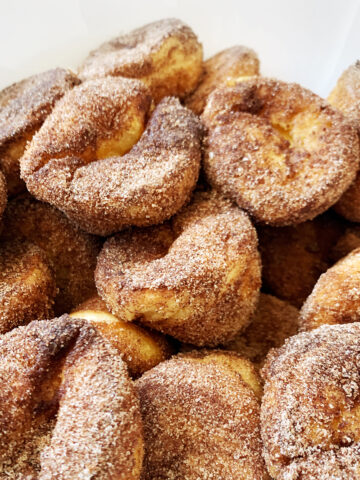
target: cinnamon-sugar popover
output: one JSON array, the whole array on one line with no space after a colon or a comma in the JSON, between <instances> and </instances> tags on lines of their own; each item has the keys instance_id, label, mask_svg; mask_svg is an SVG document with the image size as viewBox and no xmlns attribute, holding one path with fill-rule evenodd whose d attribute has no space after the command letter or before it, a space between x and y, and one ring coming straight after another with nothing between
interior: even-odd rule
<instances>
[{"instance_id":1,"label":"cinnamon-sugar popover","mask_svg":"<svg viewBox=\"0 0 360 480\"><path fill-rule=\"evenodd\" d=\"M328 98L329 103L344 113L354 124L360 135L360 61L358 61L345 70L338 80L336 85L330 94ZM350 221L360 222L360 174L358 173L357 177L347 191L343 195L335 206L336 211Z\"/></svg>"},{"instance_id":2,"label":"cinnamon-sugar popover","mask_svg":"<svg viewBox=\"0 0 360 480\"><path fill-rule=\"evenodd\" d=\"M208 99L202 118L208 131L205 143L204 167L206 176L211 185L233 200L258 222L276 226L292 225L311 219L323 212L336 202L355 178L359 163L359 142L356 129L340 112L316 95L298 85L259 77L246 80L233 87L225 87L215 90Z\"/></svg>"},{"instance_id":3,"label":"cinnamon-sugar popover","mask_svg":"<svg viewBox=\"0 0 360 480\"><path fill-rule=\"evenodd\" d=\"M20 169L19 160L25 150L27 143L40 127L53 108L57 101L68 91L81 81L70 71L62 68L56 68L39 74L31 76L0 91L0 169L5 174L9 195L15 195L25 189L24 183L20 178Z\"/></svg>"},{"instance_id":4,"label":"cinnamon-sugar popover","mask_svg":"<svg viewBox=\"0 0 360 480\"><path fill-rule=\"evenodd\" d=\"M97 255L100 249L100 240L82 231L75 225L70 222L62 212L48 204L37 201L27 193L10 200L4 215L2 237L9 241L25 239L37 245L45 252L54 271L56 283L58 290L55 300L54 308L55 316L70 312L73 308L96 292L94 280L94 273Z\"/></svg>"},{"instance_id":5,"label":"cinnamon-sugar popover","mask_svg":"<svg viewBox=\"0 0 360 480\"><path fill-rule=\"evenodd\" d=\"M338 324L360 321L360 247L350 253L321 275L312 292L302 307L300 314L300 325L303 330L311 330L325 324Z\"/></svg>"},{"instance_id":6,"label":"cinnamon-sugar popover","mask_svg":"<svg viewBox=\"0 0 360 480\"><path fill-rule=\"evenodd\" d=\"M40 200L47 201L65 212L67 216L87 232L102 235L107 235L131 225L144 226L160 223L178 211L188 199L197 180L200 166L202 129L199 120L193 113L182 106L177 98L165 98L158 105L147 122L151 107L151 98L146 87L140 81L121 78L106 77L102 79L90 80L74 88L58 103L39 131L34 137L21 161L21 171L30 192Z\"/></svg>"},{"instance_id":7,"label":"cinnamon-sugar popover","mask_svg":"<svg viewBox=\"0 0 360 480\"><path fill-rule=\"evenodd\" d=\"M267 294L261 293L257 307L254 313L250 324L245 331L241 333L232 341L224 346L226 350L234 351L244 356L252 361L257 368L261 367L270 349L282 346L287 338L297 333L299 328L299 310L289 303Z\"/></svg>"},{"instance_id":8,"label":"cinnamon-sugar popover","mask_svg":"<svg viewBox=\"0 0 360 480\"><path fill-rule=\"evenodd\" d=\"M148 86L154 99L158 102L164 97L170 95L182 97L190 93L196 87L202 72L202 47L193 31L179 19L164 19L149 24L113 39L105 43L90 53L79 69L79 76L83 79L111 76L118 76L138 79Z\"/></svg>"},{"instance_id":9,"label":"cinnamon-sugar popover","mask_svg":"<svg viewBox=\"0 0 360 480\"><path fill-rule=\"evenodd\" d=\"M47 318L52 315L54 299L57 292L55 282L54 274L45 252L31 242L14 240L0 241L0 335L14 328L40 318Z\"/></svg>"},{"instance_id":10,"label":"cinnamon-sugar popover","mask_svg":"<svg viewBox=\"0 0 360 480\"><path fill-rule=\"evenodd\" d=\"M360 412L359 408L360 370L360 323L344 325L325 325L313 331L299 334L290 338L282 348L272 351L262 371L265 381L264 393L261 409L261 425L265 458L269 473L274 480L355 480L360 478Z\"/></svg>"},{"instance_id":11,"label":"cinnamon-sugar popover","mask_svg":"<svg viewBox=\"0 0 360 480\"><path fill-rule=\"evenodd\" d=\"M183 341L199 346L219 344L230 340L248 325L257 302L260 285L260 260L257 248L256 232L246 214L228 201L211 192L196 192L192 202L167 223L146 229L136 229L118 234L106 241L98 259L95 275L95 281L99 292L111 311L122 320L139 322Z\"/></svg>"},{"instance_id":12,"label":"cinnamon-sugar popover","mask_svg":"<svg viewBox=\"0 0 360 480\"><path fill-rule=\"evenodd\" d=\"M133 323L125 322L116 317L109 312L104 301L99 296L94 296L75 308L69 317L85 319L95 327L103 337L107 339L122 355L128 367L130 375L134 378L141 376L144 372L152 368L161 362L169 358L175 351L175 347L168 338L158 332L150 330Z\"/></svg>"},{"instance_id":13,"label":"cinnamon-sugar popover","mask_svg":"<svg viewBox=\"0 0 360 480\"><path fill-rule=\"evenodd\" d=\"M193 93L185 99L185 105L197 114L200 115L204 110L208 97L212 91L221 86L231 86L247 77L259 74L259 60L255 51L244 46L237 45L221 51L208 59L204 63L204 70L199 84Z\"/></svg>"},{"instance_id":14,"label":"cinnamon-sugar popover","mask_svg":"<svg viewBox=\"0 0 360 480\"><path fill-rule=\"evenodd\" d=\"M1 478L11 479L54 480L96 479L101 480L139 480L143 454L142 424L138 400L119 352L102 338L92 326L86 322L64 316L55 320L36 321L24 327L20 327L0 337L0 466Z\"/></svg>"},{"instance_id":15,"label":"cinnamon-sugar popover","mask_svg":"<svg viewBox=\"0 0 360 480\"><path fill-rule=\"evenodd\" d=\"M136 383L136 388L139 395L144 427L145 451L142 480L176 479L189 480L207 479L226 480L269 480L262 456L262 445L260 437L259 401L261 394L261 386L255 370L251 363L243 357L228 352L210 351L180 355L160 364L143 375Z\"/></svg>"}]
</instances>

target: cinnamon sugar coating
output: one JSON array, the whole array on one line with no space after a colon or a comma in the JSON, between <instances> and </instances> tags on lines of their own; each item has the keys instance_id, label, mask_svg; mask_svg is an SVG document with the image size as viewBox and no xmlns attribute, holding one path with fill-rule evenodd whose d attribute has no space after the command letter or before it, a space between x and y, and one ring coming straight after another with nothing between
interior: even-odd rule
<instances>
[{"instance_id":1,"label":"cinnamon sugar coating","mask_svg":"<svg viewBox=\"0 0 360 480\"><path fill-rule=\"evenodd\" d=\"M259 428L259 397L252 387L261 388L253 366L245 359L235 354L214 351L209 355L205 352L195 352L191 354L180 355L160 364L143 375L136 383L136 388L139 395L144 425L145 453L142 480L214 480L269 480L261 453L262 447Z\"/></svg>"},{"instance_id":2,"label":"cinnamon sugar coating","mask_svg":"<svg viewBox=\"0 0 360 480\"><path fill-rule=\"evenodd\" d=\"M0 470L6 479L59 480L89 479L94 478L101 480L139 480L143 451L142 427L139 405L132 383L127 374L125 365L117 351L96 332L87 322L64 316L58 319L34 322L0 337L0 379L2 387L0 394Z\"/></svg>"},{"instance_id":3,"label":"cinnamon sugar coating","mask_svg":"<svg viewBox=\"0 0 360 480\"><path fill-rule=\"evenodd\" d=\"M259 249L261 254L263 267L262 272L264 290L300 308L311 292L320 275L333 263L333 249L343 234L345 226L341 219L329 211L313 220L289 227L261 227L257 228L259 239Z\"/></svg>"},{"instance_id":4,"label":"cinnamon sugar coating","mask_svg":"<svg viewBox=\"0 0 360 480\"><path fill-rule=\"evenodd\" d=\"M262 371L265 380L264 395L261 408L261 425L265 459L270 475L276 480L355 480L359 478L360 472L359 388L360 384L360 323L354 323L347 325L325 325L315 330L297 335L287 340L284 346L270 354Z\"/></svg>"},{"instance_id":5,"label":"cinnamon sugar coating","mask_svg":"<svg viewBox=\"0 0 360 480\"><path fill-rule=\"evenodd\" d=\"M113 315L108 310L104 301L99 296L94 296L75 308L70 316L74 318L81 318L86 320L94 326L104 338L106 338L122 355L128 367L130 375L134 378L141 376L144 372L152 368L161 362L166 360L176 351L170 339L160 333L140 326L133 323L124 322Z\"/></svg>"},{"instance_id":6,"label":"cinnamon sugar coating","mask_svg":"<svg viewBox=\"0 0 360 480\"><path fill-rule=\"evenodd\" d=\"M143 134L151 103L151 99L146 88L139 81L110 77L105 79L91 80L75 88L61 100L31 143L21 161L22 175L25 179L29 190L39 199L49 202L62 210L84 230L94 234L107 235L131 225L145 226L162 222L178 211L188 199L198 177L201 153L200 146L202 134L201 124L194 114L180 105L176 98L166 98L155 109Z\"/></svg>"},{"instance_id":7,"label":"cinnamon sugar coating","mask_svg":"<svg viewBox=\"0 0 360 480\"><path fill-rule=\"evenodd\" d=\"M138 79L148 86L154 99L158 102L165 96L176 96L183 97L191 92L196 86L202 72L202 47L192 29L178 19L164 19L149 24L113 39L105 43L90 53L79 69L79 76L84 79L108 76L118 76Z\"/></svg>"},{"instance_id":8,"label":"cinnamon sugar coating","mask_svg":"<svg viewBox=\"0 0 360 480\"><path fill-rule=\"evenodd\" d=\"M329 103L344 113L354 124L360 135L360 61L357 62L344 71L328 98ZM343 195L335 206L336 211L350 221L360 222L360 174L358 174L355 180L348 190Z\"/></svg>"},{"instance_id":9,"label":"cinnamon sugar coating","mask_svg":"<svg viewBox=\"0 0 360 480\"><path fill-rule=\"evenodd\" d=\"M54 309L56 315L66 313L96 292L94 280L94 272L96 264L96 259L100 249L100 240L82 231L74 224L69 221L63 213L48 204L42 203L37 201L29 195L22 195L10 201L4 215L2 237L10 241L26 239L37 245L45 252L50 263L54 270L56 283L58 290L55 300Z\"/></svg>"},{"instance_id":10,"label":"cinnamon sugar coating","mask_svg":"<svg viewBox=\"0 0 360 480\"><path fill-rule=\"evenodd\" d=\"M325 272L318 280L312 292L302 307L300 314L300 322L302 330L311 330L323 324L333 324L357 322L360 320L360 248L354 250Z\"/></svg>"},{"instance_id":11,"label":"cinnamon sugar coating","mask_svg":"<svg viewBox=\"0 0 360 480\"><path fill-rule=\"evenodd\" d=\"M26 241L14 240L0 242L0 333L4 333L18 326L39 318L45 318L52 314L52 309L56 292L54 275L44 252L35 245Z\"/></svg>"},{"instance_id":12,"label":"cinnamon sugar coating","mask_svg":"<svg viewBox=\"0 0 360 480\"><path fill-rule=\"evenodd\" d=\"M24 184L20 178L19 158L23 155L27 143L42 124L53 108L56 102L68 91L81 81L68 69L56 68L30 77L11 85L0 92L0 168L5 175L8 187L9 195L14 195L24 190Z\"/></svg>"},{"instance_id":13,"label":"cinnamon sugar coating","mask_svg":"<svg viewBox=\"0 0 360 480\"><path fill-rule=\"evenodd\" d=\"M203 112L208 97L213 90L222 86L231 86L240 81L248 76L259 75L259 60L255 51L244 46L240 46L236 45L219 52L205 61L201 80L194 92L185 99L185 105L199 115Z\"/></svg>"},{"instance_id":14,"label":"cinnamon sugar coating","mask_svg":"<svg viewBox=\"0 0 360 480\"><path fill-rule=\"evenodd\" d=\"M234 351L250 359L257 367L261 367L270 349L282 346L287 338L297 333L299 326L299 311L294 306L271 295L260 293L259 302L250 324L244 332L239 335L231 342L224 346L226 350Z\"/></svg>"},{"instance_id":15,"label":"cinnamon sugar coating","mask_svg":"<svg viewBox=\"0 0 360 480\"><path fill-rule=\"evenodd\" d=\"M256 232L246 214L226 200L211 192L196 192L191 203L167 223L146 229L135 229L114 236L106 241L98 259L95 275L95 281L99 292L111 311L123 321L137 321L185 342L200 346L219 344L230 340L248 325L257 302L260 285L260 260L257 248Z\"/></svg>"},{"instance_id":16,"label":"cinnamon sugar coating","mask_svg":"<svg viewBox=\"0 0 360 480\"><path fill-rule=\"evenodd\" d=\"M204 168L207 178L211 185L235 201L241 207L248 211L256 221L277 226L292 225L311 219L323 212L336 202L355 178L359 162L359 142L355 128L344 116L316 95L296 84L291 84L271 79L257 77L243 82L233 87L224 87L214 91L209 97L202 118L208 130L205 146Z\"/></svg>"}]
</instances>

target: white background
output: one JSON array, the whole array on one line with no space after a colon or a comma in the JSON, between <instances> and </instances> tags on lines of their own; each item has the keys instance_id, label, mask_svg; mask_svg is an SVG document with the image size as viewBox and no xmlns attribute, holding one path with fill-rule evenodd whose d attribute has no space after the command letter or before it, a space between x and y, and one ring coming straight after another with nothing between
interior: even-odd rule
<instances>
[{"instance_id":1,"label":"white background","mask_svg":"<svg viewBox=\"0 0 360 480\"><path fill-rule=\"evenodd\" d=\"M360 0L210 0L204 1L186 0L0 0L0 88L26 76L57 66L67 66L75 69L90 49L95 48L99 43L150 21L171 16L178 17L188 23L198 35L204 46L206 57L230 45L239 44L250 46L258 52L262 66L262 73L290 81L296 81L322 95L326 96L340 74L348 65L360 57Z\"/></svg>"}]
</instances>

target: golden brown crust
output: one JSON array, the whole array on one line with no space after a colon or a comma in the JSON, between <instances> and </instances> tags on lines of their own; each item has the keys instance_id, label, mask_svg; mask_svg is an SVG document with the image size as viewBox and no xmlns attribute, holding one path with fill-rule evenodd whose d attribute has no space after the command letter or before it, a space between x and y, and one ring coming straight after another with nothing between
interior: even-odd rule
<instances>
[{"instance_id":1,"label":"golden brown crust","mask_svg":"<svg viewBox=\"0 0 360 480\"><path fill-rule=\"evenodd\" d=\"M149 24L113 39L103 44L95 50L91 52L79 69L79 74L82 79L110 76L119 76L139 79L149 87L153 97L157 102L169 95L183 97L191 92L196 87L202 71L202 47L193 31L181 21L176 19L164 19Z\"/></svg>"},{"instance_id":2,"label":"golden brown crust","mask_svg":"<svg viewBox=\"0 0 360 480\"><path fill-rule=\"evenodd\" d=\"M310 332L300 334L290 338L284 346L270 354L262 372L265 379L264 395L261 410L261 426L265 458L270 475L276 480L346 480L359 478L360 470L359 388L360 384L359 370L360 354L360 323L354 323L347 325L327 325Z\"/></svg>"},{"instance_id":3,"label":"golden brown crust","mask_svg":"<svg viewBox=\"0 0 360 480\"><path fill-rule=\"evenodd\" d=\"M328 212L312 220L295 226L278 228L266 227L258 228L259 246L262 258L263 270L263 285L266 291L284 300L288 301L299 308L309 295L319 277L332 264L332 249L343 233L345 227L341 219Z\"/></svg>"},{"instance_id":4,"label":"golden brown crust","mask_svg":"<svg viewBox=\"0 0 360 480\"><path fill-rule=\"evenodd\" d=\"M173 215L188 199L198 177L201 154L200 145L202 134L201 124L194 114L180 105L176 98L166 98L155 109L145 131L141 137L149 111L151 99L145 87L139 81L110 77L89 81L75 88L59 102L38 133L34 138L21 161L22 175L26 180L28 189L39 199L49 202L62 210L85 230L91 233L106 235L120 230L130 225L144 226L159 223ZM140 136L139 142L126 154Z\"/></svg>"},{"instance_id":5,"label":"golden brown crust","mask_svg":"<svg viewBox=\"0 0 360 480\"><path fill-rule=\"evenodd\" d=\"M359 292L360 278L360 249L356 249L325 272L318 280L311 294L306 301L303 306L300 313L300 325L303 330L311 330L323 324L336 324L356 322L360 320L360 296Z\"/></svg>"},{"instance_id":6,"label":"golden brown crust","mask_svg":"<svg viewBox=\"0 0 360 480\"><path fill-rule=\"evenodd\" d=\"M296 84L289 84L275 80L257 77L252 80L246 80L234 87L221 88L211 93L202 117L208 131L205 146L204 166L207 179L213 186L235 201L259 222L279 226L296 224L315 217L335 203L355 178L359 160L359 142L355 128L344 116L316 95Z\"/></svg>"},{"instance_id":7,"label":"golden brown crust","mask_svg":"<svg viewBox=\"0 0 360 480\"><path fill-rule=\"evenodd\" d=\"M100 242L97 238L87 234L69 221L63 213L48 204L42 203L37 201L29 195L22 195L10 201L4 215L3 222L3 232L2 237L10 241L24 238L37 245L45 252L54 270L58 292L55 300L54 309L56 316L68 312L77 305L96 292L94 280L94 272L96 264L96 259L100 249Z\"/></svg>"},{"instance_id":8,"label":"golden brown crust","mask_svg":"<svg viewBox=\"0 0 360 480\"><path fill-rule=\"evenodd\" d=\"M86 322L64 316L58 319L34 322L0 337L0 380L1 384L0 401L0 469L8 480L23 478L46 480L56 479L67 480L96 478L100 480L139 480L143 450L142 429L139 404L125 366L118 352L108 343Z\"/></svg>"},{"instance_id":9,"label":"golden brown crust","mask_svg":"<svg viewBox=\"0 0 360 480\"><path fill-rule=\"evenodd\" d=\"M179 340L200 346L207 345L211 346L228 341L247 326L256 305L260 283L260 259L258 254L256 233L246 214L213 192L197 192L192 202L168 223L147 229L134 229L115 236L107 240L99 256L95 274L95 280L99 293L116 316L125 321L137 320L141 323L173 336Z\"/></svg>"},{"instance_id":10,"label":"golden brown crust","mask_svg":"<svg viewBox=\"0 0 360 480\"><path fill-rule=\"evenodd\" d=\"M81 304L71 313L71 317L84 319L91 323L99 332L105 338L118 350L122 353L124 360L128 367L130 375L134 378L141 376L144 372L154 367L159 363L169 358L175 351L174 345L168 338L161 334L152 330L147 329L133 323L124 322L113 315L108 310L104 301L99 296L94 296Z\"/></svg>"},{"instance_id":11,"label":"golden brown crust","mask_svg":"<svg viewBox=\"0 0 360 480\"><path fill-rule=\"evenodd\" d=\"M57 104L31 143L27 152L26 157L37 156L33 160L34 164L27 165L26 171L34 172L46 164L49 158L59 159L69 156L79 156L84 164L99 158L117 154L122 155L128 151L140 136L144 128L151 106L151 97L146 87L137 81L120 78L105 78L85 82L77 86L65 95Z\"/></svg>"},{"instance_id":12,"label":"golden brown crust","mask_svg":"<svg viewBox=\"0 0 360 480\"><path fill-rule=\"evenodd\" d=\"M259 302L250 324L245 331L239 335L224 348L236 352L250 359L257 367L261 367L270 349L282 346L287 338L298 333L299 312L294 306L271 295L260 293Z\"/></svg>"},{"instance_id":13,"label":"golden brown crust","mask_svg":"<svg viewBox=\"0 0 360 480\"><path fill-rule=\"evenodd\" d=\"M0 243L0 333L4 333L18 326L39 318L47 318L51 315L56 291L53 271L44 252L36 246L28 242L15 240Z\"/></svg>"},{"instance_id":14,"label":"golden brown crust","mask_svg":"<svg viewBox=\"0 0 360 480\"><path fill-rule=\"evenodd\" d=\"M8 186L9 195L13 195L24 190L24 185L20 178L20 171L19 160L23 153L27 143L42 124L53 108L56 102L80 80L70 71L59 67L27 78L6 88L0 92L0 167L5 175Z\"/></svg>"},{"instance_id":15,"label":"golden brown crust","mask_svg":"<svg viewBox=\"0 0 360 480\"><path fill-rule=\"evenodd\" d=\"M195 91L185 99L185 105L195 113L199 115L203 112L208 97L213 90L222 86L231 86L243 77L251 76L259 74L259 60L255 51L244 46L240 46L236 45L219 52L205 61L201 80Z\"/></svg>"},{"instance_id":16,"label":"golden brown crust","mask_svg":"<svg viewBox=\"0 0 360 480\"><path fill-rule=\"evenodd\" d=\"M203 353L177 356L147 372L135 383L139 394L144 424L145 454L142 479L191 480L201 479L206 480L269 480L261 454L262 447L259 430L259 401L253 390L243 378L241 373L248 374L246 360L238 356L221 353L219 362L215 351L209 358ZM240 364L241 374L236 367L236 361ZM251 375L257 375L252 370Z\"/></svg>"}]
</instances>

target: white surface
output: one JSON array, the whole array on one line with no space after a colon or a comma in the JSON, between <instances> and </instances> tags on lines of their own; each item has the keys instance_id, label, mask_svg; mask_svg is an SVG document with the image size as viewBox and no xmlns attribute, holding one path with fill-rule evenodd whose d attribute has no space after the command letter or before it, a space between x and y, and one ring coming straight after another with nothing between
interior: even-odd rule
<instances>
[{"instance_id":1,"label":"white surface","mask_svg":"<svg viewBox=\"0 0 360 480\"><path fill-rule=\"evenodd\" d=\"M182 18L195 30L204 46L206 57L223 48L236 44L243 44L254 48L259 54L263 73L290 81L296 81L322 95L326 96L340 74L348 65L360 57L360 0L210 0L204 1L183 0L0 0L0 88L29 75L57 66L67 66L75 69L91 48L120 33L154 20L171 16Z\"/></svg>"}]
</instances>

